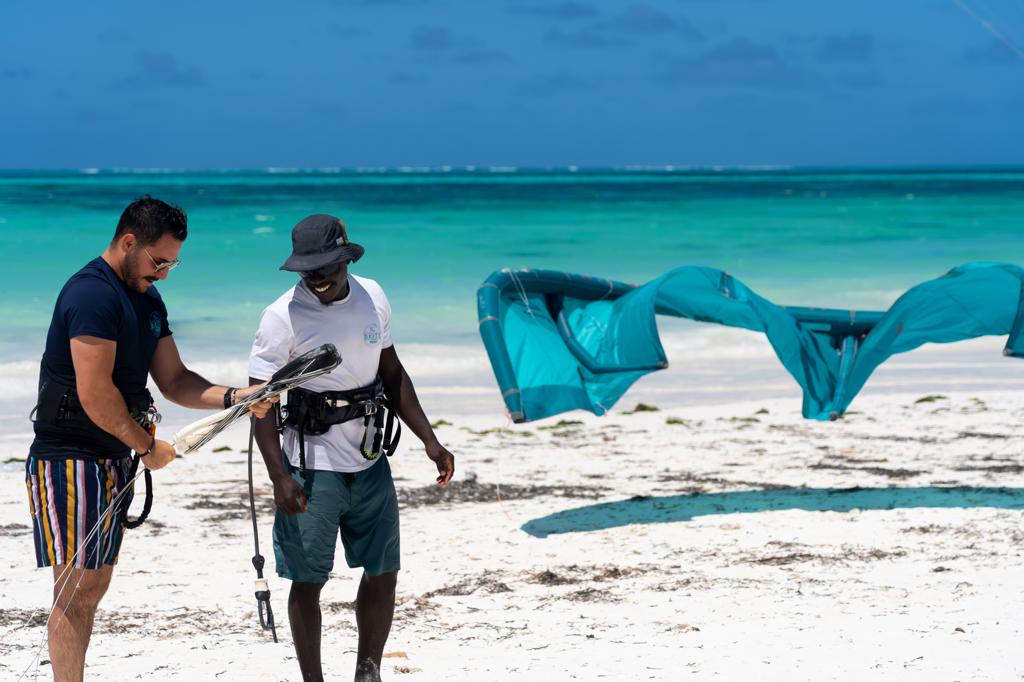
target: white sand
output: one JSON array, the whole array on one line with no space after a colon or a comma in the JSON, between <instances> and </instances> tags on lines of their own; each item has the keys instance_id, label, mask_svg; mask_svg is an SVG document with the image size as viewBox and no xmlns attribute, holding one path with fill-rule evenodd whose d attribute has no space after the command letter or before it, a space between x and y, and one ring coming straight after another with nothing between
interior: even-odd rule
<instances>
[{"instance_id":1,"label":"white sand","mask_svg":"<svg viewBox=\"0 0 1024 682\"><path fill-rule=\"evenodd\" d=\"M1008 680L1024 677L1024 574L1021 570L1024 494L1024 395L994 390L946 393L947 398L915 404L922 393L879 392L858 401L845 421L829 424L801 420L791 389L787 398L595 418L563 414L584 424L549 429L557 420L508 428L499 418L431 412L454 423L438 431L457 456L457 480L441 502L429 487L433 469L410 435L392 462L403 504L403 560L396 617L382 672L386 679L430 680L551 679ZM274 645L257 624L253 594L252 541L245 499L244 430L220 436L209 448L227 445L232 451L190 456L157 473L153 521L128 535L114 582L98 616L86 676L91 679L230 680L300 680L287 626L287 582L273 575L268 487L260 476L262 539L282 643ZM21 468L11 463L0 474L4 495L0 504L0 677L13 680L30 662L43 628L38 625L49 597L49 573L34 570ZM345 567L340 557L323 597L325 673L329 679L351 679L356 635L351 607L360 574Z\"/></svg>"}]
</instances>

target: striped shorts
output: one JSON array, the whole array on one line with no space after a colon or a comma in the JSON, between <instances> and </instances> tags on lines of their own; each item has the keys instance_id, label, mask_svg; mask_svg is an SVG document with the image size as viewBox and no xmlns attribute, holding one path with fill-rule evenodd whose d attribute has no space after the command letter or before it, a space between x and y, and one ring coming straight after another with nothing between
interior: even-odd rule
<instances>
[{"instance_id":1,"label":"striped shorts","mask_svg":"<svg viewBox=\"0 0 1024 682\"><path fill-rule=\"evenodd\" d=\"M133 497L133 489L123 489L130 482L131 458L113 459L43 459L29 456L26 461L26 483L32 520L37 567L56 566L72 563L75 567L97 569L106 564L116 564L124 532L123 517Z\"/></svg>"}]
</instances>

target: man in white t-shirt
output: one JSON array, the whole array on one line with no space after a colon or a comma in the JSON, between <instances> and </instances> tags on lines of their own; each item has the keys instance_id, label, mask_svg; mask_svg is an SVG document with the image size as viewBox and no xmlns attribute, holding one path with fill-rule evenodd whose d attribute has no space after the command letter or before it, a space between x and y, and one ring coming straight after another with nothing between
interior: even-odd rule
<instances>
[{"instance_id":1,"label":"man in white t-shirt","mask_svg":"<svg viewBox=\"0 0 1024 682\"><path fill-rule=\"evenodd\" d=\"M336 369L289 392L283 424L283 443L272 420L256 421L256 438L273 484L277 513L274 526L274 545L278 575L293 580L289 598L289 617L295 648L304 680L322 680L320 593L332 569L337 536L341 536L348 566L364 568L355 607L359 635L356 680L379 680L378 670L393 618L397 572L400 568L398 504L388 460L401 429L393 421L396 414L420 440L438 469L437 486L446 486L454 472L454 456L439 443L418 401L411 380L399 360L390 336L390 305L381 287L373 280L349 274L347 268L364 254L363 247L349 241L342 220L328 215L312 215L298 223L292 231L293 252L281 269L299 273L302 280L263 311L249 361L250 382L261 383L293 358L328 342L337 347L343 361Z\"/></svg>"}]
</instances>

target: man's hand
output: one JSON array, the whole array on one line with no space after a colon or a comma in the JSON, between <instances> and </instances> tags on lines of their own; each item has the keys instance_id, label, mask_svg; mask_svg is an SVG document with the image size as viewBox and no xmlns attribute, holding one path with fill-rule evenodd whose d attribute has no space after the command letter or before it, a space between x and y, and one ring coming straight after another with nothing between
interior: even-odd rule
<instances>
[{"instance_id":1,"label":"man's hand","mask_svg":"<svg viewBox=\"0 0 1024 682\"><path fill-rule=\"evenodd\" d=\"M264 418L268 413L275 403L279 402L280 396L276 395L253 404L249 406L248 413L259 419ZM265 386L266 382L238 389L234 392L234 398L235 402L239 402Z\"/></svg>"},{"instance_id":2,"label":"man's hand","mask_svg":"<svg viewBox=\"0 0 1024 682\"><path fill-rule=\"evenodd\" d=\"M303 487L290 476L286 475L273 480L274 498L277 509L288 515L307 512L307 501L304 492Z\"/></svg>"},{"instance_id":3,"label":"man's hand","mask_svg":"<svg viewBox=\"0 0 1024 682\"><path fill-rule=\"evenodd\" d=\"M426 445L426 453L429 459L434 462L440 475L436 479L437 487L445 487L451 479L454 473L454 456L444 447L438 441Z\"/></svg>"},{"instance_id":4,"label":"man's hand","mask_svg":"<svg viewBox=\"0 0 1024 682\"><path fill-rule=\"evenodd\" d=\"M157 470L163 468L176 458L176 452L172 444L162 440L155 440L151 451L140 459L148 470Z\"/></svg>"}]
</instances>

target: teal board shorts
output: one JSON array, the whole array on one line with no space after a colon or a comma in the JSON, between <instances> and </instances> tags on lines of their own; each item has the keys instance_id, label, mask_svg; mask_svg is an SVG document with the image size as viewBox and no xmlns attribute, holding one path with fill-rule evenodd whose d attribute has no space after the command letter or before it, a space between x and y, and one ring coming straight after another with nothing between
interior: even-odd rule
<instances>
[{"instance_id":1,"label":"teal board shorts","mask_svg":"<svg viewBox=\"0 0 1024 682\"><path fill-rule=\"evenodd\" d=\"M289 465L291 476L305 489L308 505L307 512L293 515L277 512L273 530L274 547L278 576L297 582L325 583L333 567L337 539L340 534L349 568L362 567L367 575L375 576L400 570L400 541L398 503L388 459L382 456L374 465L360 472L346 473L321 470L306 470L304 481L298 469Z\"/></svg>"}]
</instances>

